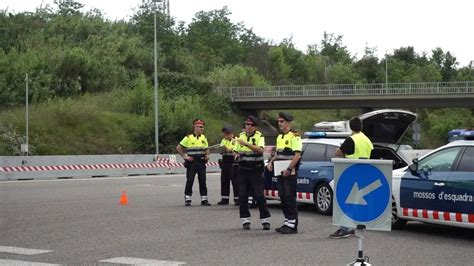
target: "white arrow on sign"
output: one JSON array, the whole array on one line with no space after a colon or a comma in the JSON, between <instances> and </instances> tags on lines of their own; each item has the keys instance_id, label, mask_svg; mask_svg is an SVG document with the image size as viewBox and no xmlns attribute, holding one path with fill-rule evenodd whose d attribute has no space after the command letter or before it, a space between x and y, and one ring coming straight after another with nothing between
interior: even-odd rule
<instances>
[{"instance_id":1,"label":"white arrow on sign","mask_svg":"<svg viewBox=\"0 0 474 266\"><path fill-rule=\"evenodd\" d=\"M349 195L348 196L345 202L347 204L367 205L367 201L363 198L368 194L374 191L383 185L379 179L378 179L372 183L364 188L363 189L359 189L357 182L355 183L354 184Z\"/></svg>"}]
</instances>

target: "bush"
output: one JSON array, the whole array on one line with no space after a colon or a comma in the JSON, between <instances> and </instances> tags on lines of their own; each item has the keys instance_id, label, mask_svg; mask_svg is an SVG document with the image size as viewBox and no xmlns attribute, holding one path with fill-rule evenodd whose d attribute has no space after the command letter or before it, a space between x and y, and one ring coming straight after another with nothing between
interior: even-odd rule
<instances>
[{"instance_id":1,"label":"bush","mask_svg":"<svg viewBox=\"0 0 474 266\"><path fill-rule=\"evenodd\" d=\"M25 143L25 139L24 136L20 135L19 131L14 125L10 124L6 124L0 123L0 154L17 155L21 155L21 151L20 148L22 143ZM30 153L33 153L34 149L30 144Z\"/></svg>"},{"instance_id":2,"label":"bush","mask_svg":"<svg viewBox=\"0 0 474 266\"><path fill-rule=\"evenodd\" d=\"M159 87L163 90L164 94L164 98L168 99L177 97L183 95L204 95L208 93L212 90L212 85L208 82L197 77L190 76L178 73L172 73L164 72L159 74Z\"/></svg>"},{"instance_id":3,"label":"bush","mask_svg":"<svg viewBox=\"0 0 474 266\"><path fill-rule=\"evenodd\" d=\"M422 140L422 146L429 148L434 148L446 143L447 139L447 135L450 130L458 128L471 128L474 124L474 118L471 110L464 108L441 108L433 110L425 110L422 114L421 120L424 126L425 132L424 131L426 137Z\"/></svg>"}]
</instances>

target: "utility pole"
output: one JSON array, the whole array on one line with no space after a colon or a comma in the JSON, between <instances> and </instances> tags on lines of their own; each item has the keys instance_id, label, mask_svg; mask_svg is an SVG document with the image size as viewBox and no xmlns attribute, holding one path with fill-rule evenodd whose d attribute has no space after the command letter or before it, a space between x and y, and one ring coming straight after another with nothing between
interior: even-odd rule
<instances>
[{"instance_id":1,"label":"utility pole","mask_svg":"<svg viewBox=\"0 0 474 266\"><path fill-rule=\"evenodd\" d=\"M388 55L388 51L394 51L394 49L386 49L385 52L385 80L386 86L385 88L387 91L388 87Z\"/></svg>"},{"instance_id":2,"label":"utility pole","mask_svg":"<svg viewBox=\"0 0 474 266\"><path fill-rule=\"evenodd\" d=\"M26 72L25 80L26 84L25 97L26 101L25 106L25 110L26 136L26 144L21 150L26 153L26 156L30 155L29 154L29 112L28 108L29 104L29 96L28 79L28 75Z\"/></svg>"},{"instance_id":3,"label":"utility pole","mask_svg":"<svg viewBox=\"0 0 474 266\"><path fill-rule=\"evenodd\" d=\"M168 20L170 17L170 7L169 0L165 0L164 5L164 10L166 13Z\"/></svg>"},{"instance_id":4,"label":"utility pole","mask_svg":"<svg viewBox=\"0 0 474 266\"><path fill-rule=\"evenodd\" d=\"M157 7L156 2L155 0L154 21L154 91L155 121L155 154L158 155L159 153L159 126L158 107L159 109L158 102L158 87L157 66L158 55L157 46Z\"/></svg>"},{"instance_id":5,"label":"utility pole","mask_svg":"<svg viewBox=\"0 0 474 266\"><path fill-rule=\"evenodd\" d=\"M387 59L388 61L387 53L387 49L385 52L385 75L386 87L385 87L387 90L388 86L388 64Z\"/></svg>"}]
</instances>

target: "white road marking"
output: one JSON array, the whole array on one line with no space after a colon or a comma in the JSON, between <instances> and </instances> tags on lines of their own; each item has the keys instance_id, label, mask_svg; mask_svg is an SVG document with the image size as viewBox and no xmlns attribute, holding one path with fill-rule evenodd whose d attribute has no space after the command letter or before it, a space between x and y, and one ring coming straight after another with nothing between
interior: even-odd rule
<instances>
[{"instance_id":1,"label":"white road marking","mask_svg":"<svg viewBox=\"0 0 474 266\"><path fill-rule=\"evenodd\" d=\"M14 260L10 260L0 259L0 265L4 265L23 266L57 266L60 264L53 264L34 262L26 261Z\"/></svg>"},{"instance_id":2,"label":"white road marking","mask_svg":"<svg viewBox=\"0 0 474 266\"><path fill-rule=\"evenodd\" d=\"M171 184L167 185L168 184L161 185L145 184L138 184L135 186L144 187L184 187L184 185L175 184Z\"/></svg>"},{"instance_id":3,"label":"white road marking","mask_svg":"<svg viewBox=\"0 0 474 266\"><path fill-rule=\"evenodd\" d=\"M23 255L33 255L45 253L52 252L51 250L47 250L31 249L18 247L6 246L0 246L0 253L9 253Z\"/></svg>"},{"instance_id":4,"label":"white road marking","mask_svg":"<svg viewBox=\"0 0 474 266\"><path fill-rule=\"evenodd\" d=\"M157 260L145 259L141 258L125 257L118 257L99 261L102 263L114 263L118 264L137 265L161 265L165 266L178 265L183 265L187 263L183 262L173 261Z\"/></svg>"}]
</instances>

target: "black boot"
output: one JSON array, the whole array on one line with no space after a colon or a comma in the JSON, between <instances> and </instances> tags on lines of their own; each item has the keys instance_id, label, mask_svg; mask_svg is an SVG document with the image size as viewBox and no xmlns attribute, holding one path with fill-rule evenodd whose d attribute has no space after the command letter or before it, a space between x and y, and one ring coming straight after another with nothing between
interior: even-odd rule
<instances>
[{"instance_id":1,"label":"black boot","mask_svg":"<svg viewBox=\"0 0 474 266\"><path fill-rule=\"evenodd\" d=\"M270 230L270 223L264 223L262 224L263 230Z\"/></svg>"},{"instance_id":2,"label":"black boot","mask_svg":"<svg viewBox=\"0 0 474 266\"><path fill-rule=\"evenodd\" d=\"M281 227L279 232L282 234L294 234L298 233L298 230L296 228L292 228L288 226L284 225L285 226Z\"/></svg>"},{"instance_id":3,"label":"black boot","mask_svg":"<svg viewBox=\"0 0 474 266\"><path fill-rule=\"evenodd\" d=\"M201 205L204 206L211 206L211 204L207 201L209 200L203 200L202 202L201 200Z\"/></svg>"},{"instance_id":4,"label":"black boot","mask_svg":"<svg viewBox=\"0 0 474 266\"><path fill-rule=\"evenodd\" d=\"M229 203L229 199L223 199L216 204L220 205L228 205Z\"/></svg>"}]
</instances>

